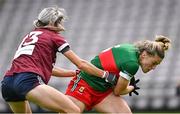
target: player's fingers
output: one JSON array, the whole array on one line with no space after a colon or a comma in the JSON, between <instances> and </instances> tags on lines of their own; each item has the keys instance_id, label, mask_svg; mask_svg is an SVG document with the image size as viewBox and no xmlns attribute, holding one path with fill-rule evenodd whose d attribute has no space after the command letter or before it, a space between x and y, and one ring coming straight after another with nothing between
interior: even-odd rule
<instances>
[{"instance_id":1,"label":"player's fingers","mask_svg":"<svg viewBox=\"0 0 180 114\"><path fill-rule=\"evenodd\" d=\"M140 87L135 87L135 91L136 90L140 89Z\"/></svg>"},{"instance_id":2,"label":"player's fingers","mask_svg":"<svg viewBox=\"0 0 180 114\"><path fill-rule=\"evenodd\" d=\"M76 72L76 76L77 75L81 72L78 68L75 72Z\"/></svg>"},{"instance_id":3,"label":"player's fingers","mask_svg":"<svg viewBox=\"0 0 180 114\"><path fill-rule=\"evenodd\" d=\"M134 82L137 83L141 80L139 79L138 79Z\"/></svg>"},{"instance_id":4,"label":"player's fingers","mask_svg":"<svg viewBox=\"0 0 180 114\"><path fill-rule=\"evenodd\" d=\"M129 96L132 96L132 92L131 93L130 91Z\"/></svg>"},{"instance_id":5,"label":"player's fingers","mask_svg":"<svg viewBox=\"0 0 180 114\"><path fill-rule=\"evenodd\" d=\"M138 95L140 94L136 91L132 91L137 95Z\"/></svg>"}]
</instances>

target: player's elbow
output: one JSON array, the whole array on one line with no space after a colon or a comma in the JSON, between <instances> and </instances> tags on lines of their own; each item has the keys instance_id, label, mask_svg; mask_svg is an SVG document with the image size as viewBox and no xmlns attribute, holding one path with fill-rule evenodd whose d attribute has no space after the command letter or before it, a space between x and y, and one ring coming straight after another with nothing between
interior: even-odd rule
<instances>
[{"instance_id":1,"label":"player's elbow","mask_svg":"<svg viewBox=\"0 0 180 114\"><path fill-rule=\"evenodd\" d=\"M114 91L113 92L115 96L125 95L125 94L124 90L118 91L120 90L116 91L118 90Z\"/></svg>"},{"instance_id":2,"label":"player's elbow","mask_svg":"<svg viewBox=\"0 0 180 114\"><path fill-rule=\"evenodd\" d=\"M115 96L116 95L117 96L124 95L125 90L126 92L126 87L124 87L121 85L122 86L117 86L115 87L113 92Z\"/></svg>"},{"instance_id":3,"label":"player's elbow","mask_svg":"<svg viewBox=\"0 0 180 114\"><path fill-rule=\"evenodd\" d=\"M121 94L121 90L119 88L115 88L113 92L115 96L120 96Z\"/></svg>"},{"instance_id":4,"label":"player's elbow","mask_svg":"<svg viewBox=\"0 0 180 114\"><path fill-rule=\"evenodd\" d=\"M116 96L120 96L119 91L113 91L114 95Z\"/></svg>"},{"instance_id":5,"label":"player's elbow","mask_svg":"<svg viewBox=\"0 0 180 114\"><path fill-rule=\"evenodd\" d=\"M78 69L83 70L87 68L87 61L83 60L80 60L79 64L77 64Z\"/></svg>"}]
</instances>

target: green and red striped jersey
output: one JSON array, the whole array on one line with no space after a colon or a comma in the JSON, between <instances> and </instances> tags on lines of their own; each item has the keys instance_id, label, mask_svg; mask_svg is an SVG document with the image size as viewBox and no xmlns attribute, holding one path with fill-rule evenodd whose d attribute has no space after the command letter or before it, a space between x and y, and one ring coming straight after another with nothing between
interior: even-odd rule
<instances>
[{"instance_id":1,"label":"green and red striped jersey","mask_svg":"<svg viewBox=\"0 0 180 114\"><path fill-rule=\"evenodd\" d=\"M130 44L121 44L107 49L103 51L98 55L94 57L91 61L92 64L101 69L117 74L117 76L121 76L128 80L130 80L136 73L138 71L139 65L138 58L139 60L139 54L138 50L134 45ZM78 75L82 78L93 88L98 91L105 91L113 86L109 83L108 83L103 79L89 74L83 71Z\"/></svg>"}]
</instances>

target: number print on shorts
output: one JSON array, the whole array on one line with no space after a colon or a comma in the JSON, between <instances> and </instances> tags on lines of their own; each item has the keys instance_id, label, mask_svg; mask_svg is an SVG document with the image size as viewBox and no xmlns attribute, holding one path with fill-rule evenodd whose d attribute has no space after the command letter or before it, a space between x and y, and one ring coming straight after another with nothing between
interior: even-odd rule
<instances>
[{"instance_id":1,"label":"number print on shorts","mask_svg":"<svg viewBox=\"0 0 180 114\"><path fill-rule=\"evenodd\" d=\"M33 51L35 47L35 44L38 40L38 35L42 34L42 32L38 31L32 31L34 32L30 32L30 34L26 35L26 36L21 43L18 48L15 54L14 59L18 57L23 54L30 55L32 55Z\"/></svg>"}]
</instances>

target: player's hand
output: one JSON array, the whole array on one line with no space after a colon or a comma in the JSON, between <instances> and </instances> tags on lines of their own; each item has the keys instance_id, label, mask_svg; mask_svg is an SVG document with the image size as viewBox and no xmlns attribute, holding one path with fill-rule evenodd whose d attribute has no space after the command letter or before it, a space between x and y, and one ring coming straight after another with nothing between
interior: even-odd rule
<instances>
[{"instance_id":1,"label":"player's hand","mask_svg":"<svg viewBox=\"0 0 180 114\"><path fill-rule=\"evenodd\" d=\"M129 94L129 96L132 96L132 92L133 93L137 95L138 95L140 94L136 91L139 89L140 89L137 85L137 83L141 80L139 79L135 80L135 78L133 76L130 81L130 84L128 84L134 86L134 88Z\"/></svg>"},{"instance_id":2,"label":"player's hand","mask_svg":"<svg viewBox=\"0 0 180 114\"><path fill-rule=\"evenodd\" d=\"M75 72L76 72L76 76L81 72L78 68Z\"/></svg>"},{"instance_id":3,"label":"player's hand","mask_svg":"<svg viewBox=\"0 0 180 114\"><path fill-rule=\"evenodd\" d=\"M106 82L113 84L111 85L116 85L118 78L117 80L117 75L113 73L111 73L107 71L106 72L105 77L104 77Z\"/></svg>"}]
</instances>

